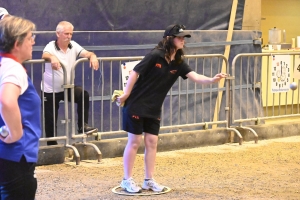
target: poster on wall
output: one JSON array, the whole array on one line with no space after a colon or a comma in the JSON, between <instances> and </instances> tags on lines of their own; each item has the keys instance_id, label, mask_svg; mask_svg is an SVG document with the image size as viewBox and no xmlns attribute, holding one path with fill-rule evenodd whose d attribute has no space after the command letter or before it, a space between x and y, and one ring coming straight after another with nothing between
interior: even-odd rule
<instances>
[{"instance_id":1,"label":"poster on wall","mask_svg":"<svg viewBox=\"0 0 300 200\"><path fill-rule=\"evenodd\" d=\"M291 79L290 74L290 55L274 55L273 57L272 55L271 68L271 92L274 93L287 92L289 91L290 79Z\"/></svg>"},{"instance_id":2,"label":"poster on wall","mask_svg":"<svg viewBox=\"0 0 300 200\"><path fill-rule=\"evenodd\" d=\"M300 79L300 55L295 55L295 61L293 74L293 78L298 79Z\"/></svg>"},{"instance_id":3,"label":"poster on wall","mask_svg":"<svg viewBox=\"0 0 300 200\"><path fill-rule=\"evenodd\" d=\"M128 62L121 64L122 80L122 82L123 92L125 88L128 80L129 78L129 76L134 67L140 62L140 60L138 61L134 61Z\"/></svg>"}]
</instances>

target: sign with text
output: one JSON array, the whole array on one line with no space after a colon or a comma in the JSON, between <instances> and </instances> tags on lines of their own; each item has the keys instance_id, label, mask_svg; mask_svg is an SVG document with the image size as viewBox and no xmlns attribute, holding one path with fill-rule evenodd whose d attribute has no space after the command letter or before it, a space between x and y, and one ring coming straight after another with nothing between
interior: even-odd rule
<instances>
[{"instance_id":1,"label":"sign with text","mask_svg":"<svg viewBox=\"0 0 300 200\"><path fill-rule=\"evenodd\" d=\"M272 58L272 62L271 75L272 79L271 80L271 87L272 93L287 92L289 91L290 79L291 79L290 74L290 56L288 55L274 55Z\"/></svg>"},{"instance_id":2,"label":"sign with text","mask_svg":"<svg viewBox=\"0 0 300 200\"><path fill-rule=\"evenodd\" d=\"M123 90L125 89L127 82L129 78L129 76L134 67L140 62L140 60L138 61L134 61L128 62L121 64L122 80L122 84Z\"/></svg>"}]
</instances>

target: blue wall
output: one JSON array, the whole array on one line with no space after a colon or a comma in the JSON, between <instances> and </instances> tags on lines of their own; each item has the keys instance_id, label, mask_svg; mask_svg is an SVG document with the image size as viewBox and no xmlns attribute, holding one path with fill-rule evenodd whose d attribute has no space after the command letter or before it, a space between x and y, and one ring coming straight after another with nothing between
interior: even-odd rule
<instances>
[{"instance_id":1,"label":"blue wall","mask_svg":"<svg viewBox=\"0 0 300 200\"><path fill-rule=\"evenodd\" d=\"M80 31L96 31L103 30L107 31L124 30L161 30L170 24L177 23L186 25L187 29L196 30L227 30L228 24L232 4L232 0L223 0L219 1L205 0L112 0L85 0L83 1L75 0L2 0L0 6L6 8L11 14L27 18L36 23L39 31L48 31L55 30L57 23L63 20L69 21L75 26L75 30ZM236 31L241 29L245 0L239 0L235 26Z\"/></svg>"}]
</instances>

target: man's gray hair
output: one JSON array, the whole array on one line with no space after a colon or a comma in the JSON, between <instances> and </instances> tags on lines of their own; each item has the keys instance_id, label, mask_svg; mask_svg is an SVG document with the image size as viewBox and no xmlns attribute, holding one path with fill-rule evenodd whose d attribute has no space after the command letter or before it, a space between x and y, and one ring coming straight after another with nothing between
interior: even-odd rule
<instances>
[{"instance_id":1,"label":"man's gray hair","mask_svg":"<svg viewBox=\"0 0 300 200\"><path fill-rule=\"evenodd\" d=\"M73 30L74 28L74 27L70 22L66 21L62 21L60 22L59 22L56 28L56 32L63 32L65 27L71 26Z\"/></svg>"}]
</instances>

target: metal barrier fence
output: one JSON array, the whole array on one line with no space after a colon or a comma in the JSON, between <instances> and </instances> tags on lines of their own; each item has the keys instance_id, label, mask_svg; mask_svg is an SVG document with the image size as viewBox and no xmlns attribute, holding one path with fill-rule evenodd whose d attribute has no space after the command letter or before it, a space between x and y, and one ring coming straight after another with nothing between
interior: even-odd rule
<instances>
[{"instance_id":1,"label":"metal barrier fence","mask_svg":"<svg viewBox=\"0 0 300 200\"><path fill-rule=\"evenodd\" d=\"M66 74L64 78L64 94L63 109L60 109L58 114L60 118L61 124L57 124L58 130L54 137L46 138L44 131L45 123L43 118L43 135L40 141L63 140L66 147L73 149L78 164L80 160L80 156L76 148L70 144L80 141L86 145L92 146L98 154L98 160L101 160L101 152L96 145L88 142L95 139L93 137L89 137L85 134L76 132L76 118L74 98L74 82L90 93L90 102L84 102L84 96L82 100L84 104L89 103L91 107L90 112L91 126L98 128L99 132L92 135L98 139L105 138L102 136L117 136L120 134L126 137L126 133L122 129L122 121L121 108L111 103L111 98L113 91L122 89L121 70L121 64L130 61L140 60L144 57L106 57L97 59L100 61L100 68L97 72L89 68L88 58L78 59L71 71L71 83L68 85ZM228 81L226 80L224 85L219 85L218 83L206 85L197 84L189 80L184 81L180 78L175 83L167 95L162 107L161 126L161 133L166 134L175 131L183 131L205 129L211 129L215 126L224 128L229 131L236 133L240 140L239 143L242 144L242 136L234 127L230 127L228 121L230 114L229 106L230 104L229 90L230 86ZM187 62L192 69L200 74L211 77L220 72L223 64L229 75L228 61L222 54L205 54L203 55L186 55ZM41 59L39 60L30 60L25 63L28 72L38 92L43 85L44 80L42 75L45 69L45 61ZM68 104L67 89L71 89L71 105ZM44 116L44 101L42 107L42 116ZM44 99L44 93L41 91L41 98ZM37 74L41 74L41 78L36 78ZM52 82L56 81L52 78ZM223 98L221 94L225 94ZM62 66L65 72L65 67ZM84 115L82 117L84 122ZM226 78L231 79L232 77Z\"/></svg>"},{"instance_id":2,"label":"metal barrier fence","mask_svg":"<svg viewBox=\"0 0 300 200\"><path fill-rule=\"evenodd\" d=\"M187 55L186 60L190 67L197 72L210 77L221 71L223 65L225 65L226 73L233 75L227 77L224 85L220 84L203 85L197 84L189 80L184 81L180 78L175 83L167 95L162 107L161 126L161 134L173 132L204 129L213 129L215 125L235 133L239 138L239 143L242 144L242 137L236 127L246 129L253 133L257 143L258 134L246 124L258 124L267 119L300 117L300 90L289 90L289 83L294 82L300 83L295 77L300 71L300 53L261 53L239 54L234 57L231 68L229 68L227 59L222 54L192 55ZM99 129L98 133L93 134L97 139L106 138L104 136L126 137L126 133L122 129L122 119L121 108L110 102L113 91L122 89L122 75L121 64L125 62L140 60L144 57L99 57L100 69L96 71L89 69L88 59L79 59L72 68L71 75L71 83L67 84L67 76L65 72L63 85L64 95L63 107L58 114L61 123L54 124L54 131L56 124L59 130L50 138L45 138L45 121L43 117L42 126L43 134L40 140L42 142L57 140L63 141L66 147L73 150L77 165L81 159L77 149L70 144L79 141L94 148L98 155L98 160L101 160L101 152L96 145L88 142L95 138L76 132L76 119L74 97L74 82L90 93L89 102L85 102L83 97L82 102L91 104L90 113L91 125ZM30 77L38 92L44 85L43 73L45 69L45 62L42 58L38 60L30 60L24 63ZM68 90L71 90L71 106L68 102ZM44 116L44 100L42 102L42 116ZM41 98L44 99L44 93L41 91ZM67 70L62 66L63 72ZM55 82L54 77L51 82Z\"/></svg>"},{"instance_id":3,"label":"metal barrier fence","mask_svg":"<svg viewBox=\"0 0 300 200\"><path fill-rule=\"evenodd\" d=\"M250 130L257 138L257 133L252 129L242 125L251 122L258 124L268 119L299 117L300 115L299 103L300 95L299 90L290 90L290 83L295 82L299 85L299 79L294 77L299 73L300 63L300 52L290 52L288 53L259 53L239 54L234 57L231 70L234 78L230 82L232 104L231 109L231 117L232 127L236 126Z\"/></svg>"},{"instance_id":4,"label":"metal barrier fence","mask_svg":"<svg viewBox=\"0 0 300 200\"><path fill-rule=\"evenodd\" d=\"M40 91L42 102L42 115L43 117L44 115L45 106L44 105L44 92L42 92L41 88L44 88L44 78L43 73L45 69L45 63L46 63L44 59L38 59L36 60L30 60L25 62L24 64L31 79L34 84L37 91L38 92ZM54 137L49 138L45 138L45 129L44 131L45 124L45 120L42 116L42 138L41 137L40 141L44 141L63 140L67 145L69 142L69 140L66 134L62 136L57 136L55 125L56 127L56 121L54 120L53 128L54 128ZM68 123L68 106L67 101L68 103L68 96L66 95L66 91L65 89L64 94L65 98L64 105L65 112L63 116L63 120ZM67 81L66 75L66 71L65 66L62 65L62 69L64 73L64 85L61 86L68 89L67 85L66 81ZM65 133L69 133L69 127L66 125L64 128ZM40 78L38 79L33 75L40 74L41 74ZM40 72L35 72L37 71L33 68L37 68L37 66ZM53 110L54 116L56 111L55 112L54 105L53 106ZM54 77L52 77L52 83L54 83ZM53 99L55 98L55 94L54 92ZM30 65L28 69L28 64ZM38 64L39 65L34 65L34 64Z\"/></svg>"},{"instance_id":5,"label":"metal barrier fence","mask_svg":"<svg viewBox=\"0 0 300 200\"><path fill-rule=\"evenodd\" d=\"M216 125L226 127L228 130L236 133L240 139L240 145L242 142L242 137L236 129L228 127L228 121L229 111L224 107L229 104L229 99L226 92L226 97L222 99L219 95L227 91L225 86L219 88L218 84L204 85L200 85L188 80L184 82L180 77L168 93L166 98L162 107L161 126L161 133L168 133L174 130L179 131L207 129L211 126ZM82 87L87 88L91 91L92 119L92 125L99 129L99 133L93 134L99 138L109 135L115 135L125 133L122 129L121 109L115 105L111 103L111 96L114 90L118 90L122 89L121 70L121 64L132 61L140 60L144 57L106 57L102 58L98 58L100 62L100 74L98 88L94 83L97 78L94 71L90 72L90 82L82 81ZM206 55L189 55L185 56L190 67L197 72L211 77L220 72L224 61L226 70L229 62L222 54L208 54ZM75 74L81 73L81 79L84 80L87 76L84 69L88 60L83 58L76 61L72 72L72 76L71 80L75 80ZM72 138L79 138L83 136L75 134L75 106L72 100Z\"/></svg>"},{"instance_id":6,"label":"metal barrier fence","mask_svg":"<svg viewBox=\"0 0 300 200\"><path fill-rule=\"evenodd\" d=\"M70 148L74 153L76 164L79 164L80 160L80 156L78 150L74 146L70 145L69 124L70 120L69 119L68 93L68 89L74 86L67 83L67 75L65 66L61 65L63 72L63 84L61 87L63 88L64 98L63 104L64 106L64 114L60 115L61 121L63 125L64 130L58 134L56 127L57 123L55 119L56 112L55 107L55 93L53 93L53 123L54 121L53 128L53 133L54 137L50 137L46 138L45 135L45 119L46 118L42 117L42 135L40 139L41 142L56 141L56 140L63 141L66 148ZM42 106L42 116L44 116L45 110L45 98L43 90L40 89L44 87L45 83L43 74L45 70L45 63L46 63L44 59L39 59L35 60L30 60L25 62L24 64L29 75L38 93L40 91L42 101L42 105L36 105L38 106ZM86 145L92 145L96 150L98 154L98 160L100 160L101 152L97 147L92 144L86 143ZM52 85L54 85L55 81L53 75L52 80ZM38 74L42 74L39 78L35 77Z\"/></svg>"}]
</instances>

